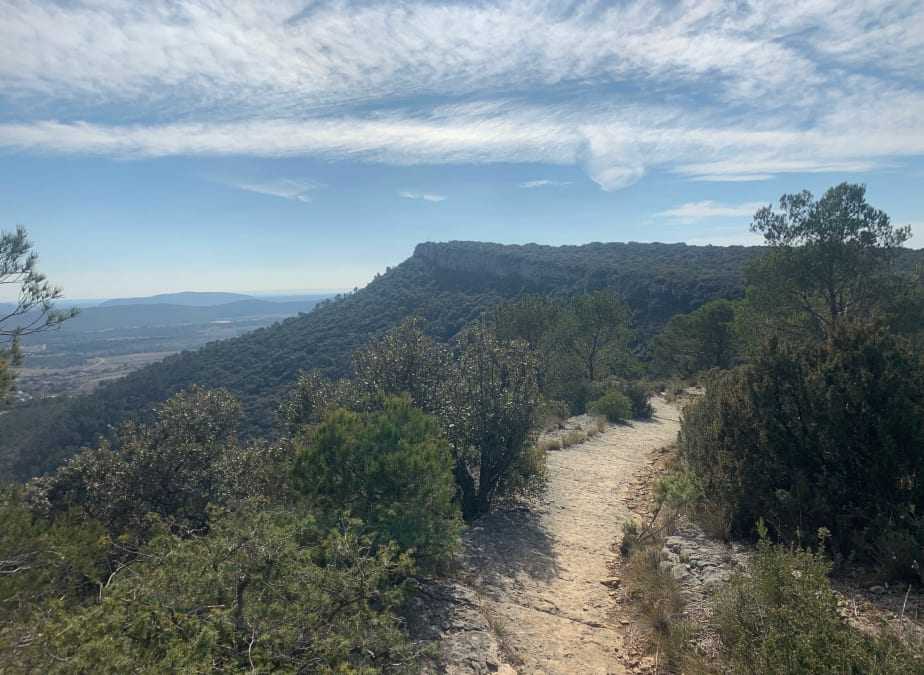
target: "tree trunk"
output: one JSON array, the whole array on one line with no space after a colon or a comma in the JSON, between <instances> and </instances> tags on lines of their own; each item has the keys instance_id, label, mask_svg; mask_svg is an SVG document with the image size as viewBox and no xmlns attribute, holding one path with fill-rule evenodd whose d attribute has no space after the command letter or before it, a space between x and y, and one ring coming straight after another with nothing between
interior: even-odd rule
<instances>
[{"instance_id":1,"label":"tree trunk","mask_svg":"<svg viewBox=\"0 0 924 675\"><path fill-rule=\"evenodd\" d=\"M455 464L454 471L457 486L458 486L463 518L467 521L473 520L480 514L478 502L478 496L474 480L465 464L461 459L457 459Z\"/></svg>"}]
</instances>

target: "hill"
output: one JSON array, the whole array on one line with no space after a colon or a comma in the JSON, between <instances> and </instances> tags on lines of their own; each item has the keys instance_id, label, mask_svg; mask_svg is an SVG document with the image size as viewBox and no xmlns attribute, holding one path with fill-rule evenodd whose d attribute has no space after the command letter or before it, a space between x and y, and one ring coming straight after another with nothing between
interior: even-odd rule
<instances>
[{"instance_id":1,"label":"hill","mask_svg":"<svg viewBox=\"0 0 924 675\"><path fill-rule=\"evenodd\" d=\"M124 305L144 305L159 304L176 305L192 307L202 307L219 305L242 301L253 300L252 296L237 293L219 292L181 292L141 297L111 299L101 303L101 307Z\"/></svg>"},{"instance_id":2,"label":"hill","mask_svg":"<svg viewBox=\"0 0 924 675\"><path fill-rule=\"evenodd\" d=\"M113 426L130 415L146 415L153 405L192 383L229 389L243 400L249 433L271 432L277 404L300 370L319 369L333 376L346 373L354 349L409 315L422 316L434 336L446 340L492 305L525 292L563 295L608 287L622 294L635 312L635 322L642 336L650 336L674 314L689 312L710 299L739 297L743 292L745 264L763 251L757 247L707 247L679 244L597 243L580 246L506 245L473 242L421 243L408 260L380 275L362 290L319 305L314 311L235 338L209 344L196 351L180 353L99 388L93 395L26 405L1 417L5 430L0 441L0 472L20 479L49 470L82 444L92 443L97 435L110 435ZM907 260L922 260L921 252L908 252Z\"/></svg>"}]
</instances>

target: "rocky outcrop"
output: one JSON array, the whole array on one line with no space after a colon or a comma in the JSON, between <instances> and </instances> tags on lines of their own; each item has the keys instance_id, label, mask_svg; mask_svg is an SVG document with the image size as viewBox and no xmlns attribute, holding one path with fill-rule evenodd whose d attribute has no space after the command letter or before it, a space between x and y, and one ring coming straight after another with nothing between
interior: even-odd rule
<instances>
[{"instance_id":1,"label":"rocky outcrop","mask_svg":"<svg viewBox=\"0 0 924 675\"><path fill-rule=\"evenodd\" d=\"M747 568L750 549L744 545L735 543L727 544L709 537L696 525L687 523L666 539L661 552L661 568L670 571L673 577L678 580L686 601L686 614L701 625L711 613L712 597L728 583L734 573Z\"/></svg>"}]
</instances>

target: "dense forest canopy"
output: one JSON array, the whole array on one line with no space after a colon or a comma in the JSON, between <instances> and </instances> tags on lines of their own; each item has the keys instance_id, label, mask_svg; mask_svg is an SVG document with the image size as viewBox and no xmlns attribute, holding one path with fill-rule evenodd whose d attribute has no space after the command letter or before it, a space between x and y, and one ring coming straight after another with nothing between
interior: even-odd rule
<instances>
[{"instance_id":1,"label":"dense forest canopy","mask_svg":"<svg viewBox=\"0 0 924 675\"><path fill-rule=\"evenodd\" d=\"M581 246L507 245L473 242L421 243L410 258L376 278L363 289L319 306L312 312L230 340L212 343L196 351L180 353L103 387L90 396L34 402L3 415L4 433L0 439L0 466L4 475L21 480L50 470L79 447L92 444L99 435L110 437L120 421L132 416L146 419L154 405L191 384L226 388L241 399L244 409L243 432L262 435L271 432L276 422L276 409L300 371L319 370L330 377L347 374L352 353L370 339L413 315L422 318L430 335L445 341L492 306L526 293L564 297L607 287L623 298L633 313L632 322L639 339L645 342L674 315L690 312L711 299L743 297L746 265L765 252L764 248L693 246L682 244L594 243ZM924 259L920 251L904 250L896 265L908 272Z\"/></svg>"},{"instance_id":2,"label":"dense forest canopy","mask_svg":"<svg viewBox=\"0 0 924 675\"><path fill-rule=\"evenodd\" d=\"M413 314L423 319L431 336L447 340L491 306L524 293L567 295L608 287L623 297L634 313L634 324L642 335L650 335L676 313L687 312L713 298L737 297L743 294L743 268L761 250L742 247L698 247L679 244L597 244L557 247L536 245L512 246L472 242L422 243L408 260L379 276L365 288L318 307L315 311L233 339L210 344L198 351L181 353L105 386L90 396L35 402L4 414L0 449L2 475L21 480L49 470L81 446L92 444L100 434L110 437L117 424L128 416L147 418L154 405L191 384L227 388L242 400L245 412L243 427L246 432L268 433L273 427L275 410L300 371L316 369L335 377L347 373L353 351L369 340Z\"/></svg>"}]
</instances>

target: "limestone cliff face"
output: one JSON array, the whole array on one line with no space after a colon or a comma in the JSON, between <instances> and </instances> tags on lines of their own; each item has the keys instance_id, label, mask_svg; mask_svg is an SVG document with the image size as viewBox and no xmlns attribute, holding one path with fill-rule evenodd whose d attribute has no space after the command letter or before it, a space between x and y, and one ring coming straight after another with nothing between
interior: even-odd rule
<instances>
[{"instance_id":1,"label":"limestone cliff face","mask_svg":"<svg viewBox=\"0 0 924 675\"><path fill-rule=\"evenodd\" d=\"M508 295L524 292L566 295L610 287L624 298L636 313L636 322L643 333L649 334L656 330L675 313L691 311L708 299L720 297L739 297L743 291L743 266L761 249L740 247L711 247L656 243L593 243L579 246L507 245L476 242L453 241L444 243L422 243L416 247L412 260L443 288L465 289L471 293L489 289Z\"/></svg>"},{"instance_id":2,"label":"limestone cliff face","mask_svg":"<svg viewBox=\"0 0 924 675\"><path fill-rule=\"evenodd\" d=\"M545 285L554 280L557 265L546 263L529 253L541 253L543 249L552 248L532 244L523 246L488 244L473 242L454 241L446 243L438 243L428 242L417 245L414 252L414 257L426 262L434 269L475 277L490 277L495 278L514 277L531 284Z\"/></svg>"}]
</instances>

